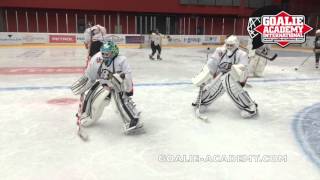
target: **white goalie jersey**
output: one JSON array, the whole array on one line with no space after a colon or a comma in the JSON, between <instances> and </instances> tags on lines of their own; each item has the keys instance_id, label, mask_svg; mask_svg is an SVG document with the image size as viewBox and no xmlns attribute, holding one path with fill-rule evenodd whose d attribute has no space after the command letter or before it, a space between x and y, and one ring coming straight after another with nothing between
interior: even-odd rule
<instances>
[{"instance_id":1,"label":"white goalie jersey","mask_svg":"<svg viewBox=\"0 0 320 180\"><path fill-rule=\"evenodd\" d=\"M125 56L118 55L109 66L105 65L102 58L101 52L96 53L91 59L87 68L85 72L85 74L91 82L93 82L97 80L103 85L107 85L112 88L111 77L110 79L111 74L109 73L113 73L124 74L125 78L124 79L124 87L126 92L128 92L132 91L132 82L131 69L129 65Z\"/></svg>"},{"instance_id":2,"label":"white goalie jersey","mask_svg":"<svg viewBox=\"0 0 320 180\"><path fill-rule=\"evenodd\" d=\"M235 64L242 64L247 70L248 62L248 58L247 53L239 49L237 49L234 51L229 53L225 47L224 46L216 49L215 51L209 59L207 63L209 69L211 74L213 75L216 74L229 72L231 70L231 66Z\"/></svg>"},{"instance_id":3,"label":"white goalie jersey","mask_svg":"<svg viewBox=\"0 0 320 180\"><path fill-rule=\"evenodd\" d=\"M102 41L104 40L106 35L106 31L105 27L104 27L100 25L95 25L95 26L88 28L85 30L84 35L85 41L84 39L85 44L87 44L91 42L92 41Z\"/></svg>"}]
</instances>

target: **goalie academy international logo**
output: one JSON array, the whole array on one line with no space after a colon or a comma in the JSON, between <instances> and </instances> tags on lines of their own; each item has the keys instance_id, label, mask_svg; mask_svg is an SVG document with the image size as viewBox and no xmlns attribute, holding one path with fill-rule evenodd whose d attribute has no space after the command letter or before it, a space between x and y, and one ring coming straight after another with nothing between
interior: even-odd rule
<instances>
[{"instance_id":1,"label":"goalie academy international logo","mask_svg":"<svg viewBox=\"0 0 320 180\"><path fill-rule=\"evenodd\" d=\"M257 35L261 34L261 41L266 44L277 44L282 47L285 47L291 43L305 43L305 36L308 32L312 30L312 29L309 25L305 24L305 16L301 15L291 15L284 11L282 11L275 15L264 15L261 17L250 17L249 20L247 29L250 37L255 39Z\"/></svg>"}]
</instances>

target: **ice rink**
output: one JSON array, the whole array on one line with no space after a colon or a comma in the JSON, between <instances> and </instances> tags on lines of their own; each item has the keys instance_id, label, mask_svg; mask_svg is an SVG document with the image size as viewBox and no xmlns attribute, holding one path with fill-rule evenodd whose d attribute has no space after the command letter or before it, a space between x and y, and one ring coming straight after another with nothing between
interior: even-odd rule
<instances>
[{"instance_id":1,"label":"ice rink","mask_svg":"<svg viewBox=\"0 0 320 180\"><path fill-rule=\"evenodd\" d=\"M163 48L163 61L152 61L148 59L149 49L121 48L120 53L127 56L133 71L135 90L134 99L142 112L143 129L133 135L125 135L122 131L122 122L113 102L106 108L102 117L94 126L86 129L90 137L89 142L83 142L76 134L77 130L75 114L78 106L78 97L73 95L68 87L81 76L81 69L85 64L86 50L82 47L9 47L0 49L0 111L0 180L126 180L131 179L160 180L214 180L320 180L320 69L314 69L314 55L297 71L294 70L312 51L283 50L277 52L279 56L274 62L268 62L264 78L252 78L247 82L253 87L245 87L250 95L258 104L259 116L253 119L241 119L239 111L226 94L211 105L207 114L209 121L205 122L195 118L194 111L191 104L197 94L197 89L191 83L190 79L199 72L206 61L206 48ZM281 157L281 161L272 161L272 157Z\"/></svg>"}]
</instances>

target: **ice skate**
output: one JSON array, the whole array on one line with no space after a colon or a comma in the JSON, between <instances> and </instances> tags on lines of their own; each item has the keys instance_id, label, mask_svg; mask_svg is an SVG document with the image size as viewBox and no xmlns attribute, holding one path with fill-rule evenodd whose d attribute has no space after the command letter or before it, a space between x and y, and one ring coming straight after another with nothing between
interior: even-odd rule
<instances>
[{"instance_id":1,"label":"ice skate","mask_svg":"<svg viewBox=\"0 0 320 180\"><path fill-rule=\"evenodd\" d=\"M159 56L161 55L157 55L157 60L161 60L163 59Z\"/></svg>"},{"instance_id":2,"label":"ice skate","mask_svg":"<svg viewBox=\"0 0 320 180\"><path fill-rule=\"evenodd\" d=\"M149 55L149 59L151 60L155 60L155 58L151 55Z\"/></svg>"}]
</instances>

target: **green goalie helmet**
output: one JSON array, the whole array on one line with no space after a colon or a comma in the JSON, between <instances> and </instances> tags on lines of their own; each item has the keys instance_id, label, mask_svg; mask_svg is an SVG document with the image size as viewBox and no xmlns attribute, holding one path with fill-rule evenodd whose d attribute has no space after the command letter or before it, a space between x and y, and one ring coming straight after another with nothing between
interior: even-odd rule
<instances>
[{"instance_id":1,"label":"green goalie helmet","mask_svg":"<svg viewBox=\"0 0 320 180\"><path fill-rule=\"evenodd\" d=\"M109 66L112 62L115 57L119 54L119 49L117 45L113 42L111 41L107 41L109 42L104 43L100 49L103 59L106 64L107 65Z\"/></svg>"}]
</instances>

